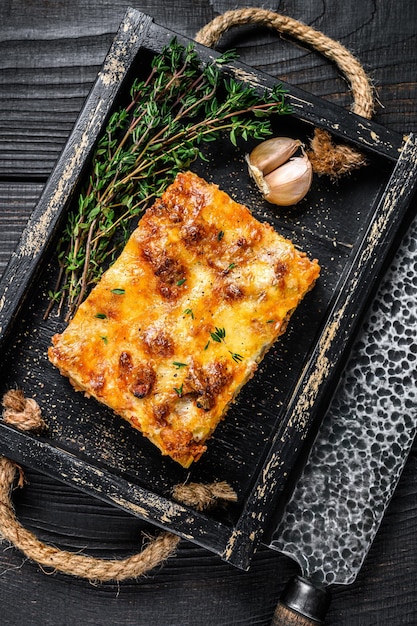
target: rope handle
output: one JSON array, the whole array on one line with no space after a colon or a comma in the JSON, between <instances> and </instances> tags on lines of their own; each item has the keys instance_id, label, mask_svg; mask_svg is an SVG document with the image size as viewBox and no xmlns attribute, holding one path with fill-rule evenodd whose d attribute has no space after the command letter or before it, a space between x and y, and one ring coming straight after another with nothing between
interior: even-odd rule
<instances>
[{"instance_id":1,"label":"rope handle","mask_svg":"<svg viewBox=\"0 0 417 626\"><path fill-rule=\"evenodd\" d=\"M195 37L195 41L208 47L214 47L223 34L232 27L250 24L262 25L273 29L283 34L288 35L310 46L336 64L348 81L354 101L352 111L370 120L375 109L372 86L360 62L341 44L325 35L321 32L293 18L279 14L267 9L257 8L244 8L228 11L218 16L198 31ZM327 175L333 178L337 178L354 170L364 165L365 160L362 154L350 146L334 143L329 132L322 129L316 128L311 143L311 149L308 153L315 173L319 175Z\"/></svg>"},{"instance_id":2,"label":"rope handle","mask_svg":"<svg viewBox=\"0 0 417 626\"><path fill-rule=\"evenodd\" d=\"M163 531L150 540L142 551L124 559L100 559L62 550L43 543L33 533L22 526L17 519L12 501L12 492L15 486L23 487L25 483L23 470L13 461L0 455L0 536L7 540L22 552L31 560L36 562L43 567L47 567L65 574L76 576L94 582L119 581L140 577L150 571L175 554L180 538L171 532ZM41 432L45 427L39 406L34 399L25 397L21 390L10 390L3 397L3 419L5 423L15 426L24 431ZM175 486L173 492L173 497L184 504L203 510L214 506L220 500L232 502L237 500L236 494L226 482L217 482L210 484L191 483Z\"/></svg>"}]
</instances>

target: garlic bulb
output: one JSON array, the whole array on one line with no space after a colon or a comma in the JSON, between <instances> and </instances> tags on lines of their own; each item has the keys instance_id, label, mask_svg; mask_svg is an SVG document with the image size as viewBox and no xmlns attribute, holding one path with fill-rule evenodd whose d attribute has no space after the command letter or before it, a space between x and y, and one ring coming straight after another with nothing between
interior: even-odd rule
<instances>
[{"instance_id":1,"label":"garlic bulb","mask_svg":"<svg viewBox=\"0 0 417 626\"><path fill-rule=\"evenodd\" d=\"M297 203L307 194L312 182L312 167L300 141L288 138L279 137L267 140L255 147L251 154L246 156L250 174L254 179L265 199L273 204L281 206L289 206ZM291 157L300 147L303 153L301 157Z\"/></svg>"}]
</instances>

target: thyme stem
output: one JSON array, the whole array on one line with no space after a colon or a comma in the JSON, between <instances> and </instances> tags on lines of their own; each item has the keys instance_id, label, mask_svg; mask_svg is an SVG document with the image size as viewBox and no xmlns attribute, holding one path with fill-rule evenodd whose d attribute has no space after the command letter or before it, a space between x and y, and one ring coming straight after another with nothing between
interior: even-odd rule
<instances>
[{"instance_id":1,"label":"thyme stem","mask_svg":"<svg viewBox=\"0 0 417 626\"><path fill-rule=\"evenodd\" d=\"M72 316L84 298L91 285L98 281L105 267L111 262L128 235L131 221L159 195L181 170L187 169L192 161L202 155L200 147L227 132L234 145L238 137L262 139L271 133L269 115L289 113L289 108L283 101L284 93L279 85L271 93L260 96L255 90L222 75L220 67L231 59L230 53L203 65L192 45L183 47L174 39L162 52L153 58L148 76L144 80L134 79L130 93L130 101L112 114L94 152L87 183L78 198L78 206L71 211L59 246L61 271L55 291L51 293L46 317L56 302L60 311L65 300L68 308L67 319Z\"/></svg>"}]
</instances>

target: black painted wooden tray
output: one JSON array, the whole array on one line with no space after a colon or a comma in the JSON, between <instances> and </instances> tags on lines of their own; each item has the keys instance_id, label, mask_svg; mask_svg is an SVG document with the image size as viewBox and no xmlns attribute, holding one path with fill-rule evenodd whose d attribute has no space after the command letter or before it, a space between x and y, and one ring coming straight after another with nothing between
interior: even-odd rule
<instances>
[{"instance_id":1,"label":"black painted wooden tray","mask_svg":"<svg viewBox=\"0 0 417 626\"><path fill-rule=\"evenodd\" d=\"M42 436L33 436L0 423L0 453L44 472L205 547L240 568L246 568L287 487L289 475L302 463L302 452L328 404L360 318L398 235L417 182L417 144L412 135L405 138L285 84L294 114L273 120L275 134L309 139L315 126L330 130L335 138L359 147L366 154L369 166L335 184L324 178L316 178L310 193L295 209L276 210L261 199L248 176L243 154L252 146L232 147L228 141L215 143L207 163L194 163L192 169L250 207L258 218L269 222L308 254L318 258L322 267L321 279L296 312L285 335L267 355L255 377L248 383L216 431L203 458L187 471L164 457L144 438L106 408L76 393L49 363L45 354L54 333L63 331L63 320L53 316L43 321L48 291L53 284L56 271L55 248L64 218L107 117L132 78L132 73L147 70L151 57L169 43L175 34L154 24L150 18L134 10L128 10L93 89L5 273L0 288L0 393L17 386L39 402L49 430ZM171 487L187 480L202 482L227 480L238 494L238 504L208 513L198 513L172 500ZM263 90L272 88L275 80L236 62L224 71ZM216 53L196 45L203 60ZM180 43L189 43L184 37L177 36Z\"/></svg>"}]
</instances>

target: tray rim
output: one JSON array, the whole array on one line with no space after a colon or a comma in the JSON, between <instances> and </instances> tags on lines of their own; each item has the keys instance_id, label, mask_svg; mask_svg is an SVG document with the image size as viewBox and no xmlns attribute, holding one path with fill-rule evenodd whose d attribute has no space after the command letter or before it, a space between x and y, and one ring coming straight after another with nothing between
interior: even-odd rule
<instances>
[{"instance_id":1,"label":"tray rim","mask_svg":"<svg viewBox=\"0 0 417 626\"><path fill-rule=\"evenodd\" d=\"M48 243L59 227L60 219L74 183L111 107L132 60L142 49L153 50L156 32L169 41L174 35L182 43L190 40L154 23L152 18L134 9L128 9L97 79L82 109L68 141L46 185L35 210L32 214L0 282L0 350L4 343L29 294L28 285L34 278L47 251ZM158 518L152 505L138 507L132 498L121 503L98 488L95 479L99 473L110 489L122 484L129 493L138 487L45 442L0 423L0 449L3 454L12 454L17 462L28 463L58 479L118 506L156 525L174 532L218 554L225 560L242 569L247 569L267 524L266 503L270 509L275 506L282 490L283 461L274 454L277 439L283 435L279 429L276 433L249 497L251 506L246 502L237 524L233 528L211 520L189 508L154 494L153 501L158 500ZM395 166L367 232L366 246L363 238L357 250L355 272L349 272L345 282L357 296L344 307L355 305L364 288L365 275L360 276L360 267L368 266L366 277L376 283L375 275L385 256L382 252L398 229L417 184L417 142L411 134L406 138L345 110L283 83L297 119L328 129L333 134L394 162ZM342 354L330 356L332 345L329 336L320 336L319 343L322 349L316 348L302 379L310 391L317 380L314 376L314 361L319 359L334 371L341 366ZM279 81L239 63L226 67L238 80L244 72L245 80L260 88L271 88ZM34 452L44 452L47 462L56 455L75 472L66 478L53 472L53 464L38 461L44 456ZM298 431L297 446L301 446L315 417L311 395L308 428ZM357 321L353 317L343 330L345 337L343 354L351 340ZM341 322L341 298L336 298L331 315L334 324ZM19 284L19 289L12 288L15 277L25 268L26 280ZM196 43L202 57L209 58L217 54ZM321 385L313 401L320 405L323 393ZM161 522L169 508L170 523ZM299 420L302 405L294 404ZM83 472L84 482L73 478ZM141 497L146 499L146 490L140 491ZM404 175L408 184L404 190Z\"/></svg>"}]
</instances>

